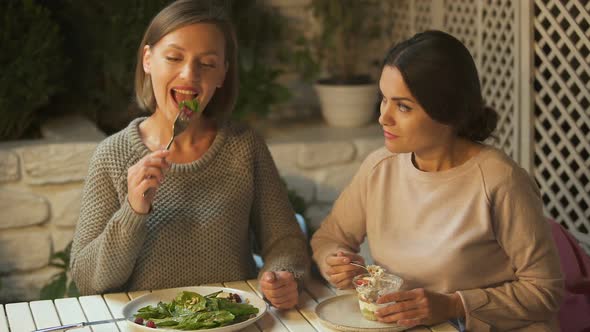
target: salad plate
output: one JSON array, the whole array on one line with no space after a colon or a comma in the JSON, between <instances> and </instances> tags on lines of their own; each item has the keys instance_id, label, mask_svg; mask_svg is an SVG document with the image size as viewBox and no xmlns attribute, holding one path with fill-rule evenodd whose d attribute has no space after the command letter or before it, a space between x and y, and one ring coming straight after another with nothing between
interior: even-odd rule
<instances>
[{"instance_id":1,"label":"salad plate","mask_svg":"<svg viewBox=\"0 0 590 332\"><path fill-rule=\"evenodd\" d=\"M127 303L122 309L122 313L124 317L129 317L127 324L131 331L144 332L149 331L154 332L154 330L169 331L181 331L172 327L159 327L156 329L135 323L135 316L141 308L148 306L157 306L159 302L169 303L177 297L181 292L192 292L197 293L203 296L218 292L230 293L239 295L242 301L249 304L258 309L258 313L244 321L229 325L218 327L203 329L198 330L200 331L227 332L240 330L252 324L263 316L266 312L268 308L266 302L254 294L231 288L210 286L196 286L194 287L188 287L160 290L141 296Z\"/></svg>"},{"instance_id":2,"label":"salad plate","mask_svg":"<svg viewBox=\"0 0 590 332\"><path fill-rule=\"evenodd\" d=\"M385 332L402 331L408 328L394 324L389 324L376 321L371 321L364 318L361 313L357 294L346 294L327 299L318 304L315 311L322 324L329 328L341 331L370 332Z\"/></svg>"}]
</instances>

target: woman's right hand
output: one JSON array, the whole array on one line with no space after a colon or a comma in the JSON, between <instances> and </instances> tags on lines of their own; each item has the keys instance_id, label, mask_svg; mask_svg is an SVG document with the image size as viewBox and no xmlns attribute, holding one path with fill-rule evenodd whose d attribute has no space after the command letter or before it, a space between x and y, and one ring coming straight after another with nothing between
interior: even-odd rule
<instances>
[{"instance_id":1,"label":"woman's right hand","mask_svg":"<svg viewBox=\"0 0 590 332\"><path fill-rule=\"evenodd\" d=\"M326 262L328 266L324 274L328 277L328 280L331 284L339 289L343 289L352 288L352 280L355 276L366 272L365 270L359 267L348 264L352 261L364 265L364 260L362 256L355 254L342 251L339 251L335 254L331 255L326 258Z\"/></svg>"},{"instance_id":2,"label":"woman's right hand","mask_svg":"<svg viewBox=\"0 0 590 332\"><path fill-rule=\"evenodd\" d=\"M131 207L136 213L145 214L149 212L155 195L144 195L150 187L155 190L160 186L164 179L164 170L170 167L166 159L170 152L165 150L158 150L147 155L141 159L134 165L128 169L127 184L128 182L128 200Z\"/></svg>"}]
</instances>

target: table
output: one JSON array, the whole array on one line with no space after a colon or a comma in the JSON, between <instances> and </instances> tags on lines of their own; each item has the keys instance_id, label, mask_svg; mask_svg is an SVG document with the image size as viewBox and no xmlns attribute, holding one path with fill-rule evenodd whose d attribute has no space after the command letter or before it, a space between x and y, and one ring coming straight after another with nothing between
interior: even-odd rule
<instances>
[{"instance_id":1,"label":"table","mask_svg":"<svg viewBox=\"0 0 590 332\"><path fill-rule=\"evenodd\" d=\"M5 304L0 306L0 332L29 332L36 329L81 322L118 318L122 318L121 309L129 301L149 292L150 291L136 291L136 292L83 296L76 298L70 298ZM317 304L324 300L337 295L350 292L334 289L319 280L310 280L306 285L306 289L301 293L300 302L297 309L282 311L273 308L254 324L244 329L244 332L333 332L334 330L324 327L315 313L315 308ZM261 297L258 285L258 280L251 280L210 284L206 286L222 286L242 290ZM113 332L111 331L129 332L125 322L120 322L77 329L73 331ZM453 332L457 331L452 325L445 323L431 327L419 327L411 329L412 332Z\"/></svg>"}]
</instances>

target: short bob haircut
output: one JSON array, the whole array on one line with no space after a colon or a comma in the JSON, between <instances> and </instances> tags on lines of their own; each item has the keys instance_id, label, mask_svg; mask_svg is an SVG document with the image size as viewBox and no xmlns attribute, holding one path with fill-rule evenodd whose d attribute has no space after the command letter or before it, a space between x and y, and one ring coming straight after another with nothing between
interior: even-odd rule
<instances>
[{"instance_id":1,"label":"short bob haircut","mask_svg":"<svg viewBox=\"0 0 590 332\"><path fill-rule=\"evenodd\" d=\"M153 46L166 35L182 27L198 23L211 23L218 27L225 37L225 60L228 68L223 85L215 93L204 111L203 115L220 123L224 121L230 116L236 102L238 91L237 43L234 29L225 9L211 1L179 0L167 6L153 18L144 35L137 53L137 62L135 72L135 92L136 102L142 110L154 112L157 107L150 75L146 75L143 69L143 54L145 45Z\"/></svg>"},{"instance_id":2,"label":"short bob haircut","mask_svg":"<svg viewBox=\"0 0 590 332\"><path fill-rule=\"evenodd\" d=\"M497 125L498 115L493 109L484 105L477 69L473 59L467 48L456 38L442 31L431 30L419 33L389 49L381 67L392 66L399 70L408 88L428 115L435 121L451 126L458 136L474 141L482 141L491 136Z\"/></svg>"}]
</instances>

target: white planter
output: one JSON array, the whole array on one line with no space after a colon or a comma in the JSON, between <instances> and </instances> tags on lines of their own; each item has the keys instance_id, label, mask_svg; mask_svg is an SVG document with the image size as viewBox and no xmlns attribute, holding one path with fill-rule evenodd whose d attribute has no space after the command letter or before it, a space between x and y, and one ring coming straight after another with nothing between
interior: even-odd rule
<instances>
[{"instance_id":1,"label":"white planter","mask_svg":"<svg viewBox=\"0 0 590 332\"><path fill-rule=\"evenodd\" d=\"M322 114L328 125L336 127L358 127L366 125L374 119L376 114L375 109L377 98L377 86L374 82L370 84L354 85L337 85L315 84L315 89L318 94L320 102Z\"/></svg>"}]
</instances>

